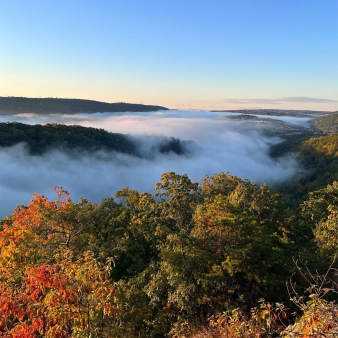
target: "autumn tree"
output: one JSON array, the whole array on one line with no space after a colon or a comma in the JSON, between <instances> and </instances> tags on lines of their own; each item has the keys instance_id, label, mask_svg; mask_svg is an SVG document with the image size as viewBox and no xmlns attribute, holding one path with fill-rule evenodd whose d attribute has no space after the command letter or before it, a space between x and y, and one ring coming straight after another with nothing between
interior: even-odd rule
<instances>
[{"instance_id":1,"label":"autumn tree","mask_svg":"<svg viewBox=\"0 0 338 338\"><path fill-rule=\"evenodd\" d=\"M0 334L5 337L133 337L193 336L201 327L206 327L212 314L217 326L209 332L235 332L236 326L250 325L261 333L261 322L268 324L274 301L284 301L288 296L284 285L294 266L292 258L307 252L306 258L321 271L322 257L330 257L336 253L337 188L336 183L313 193L303 205L303 215L286 213L280 194L264 185L257 185L247 180L225 173L205 177L201 185L191 181L188 176L169 172L162 175L154 194L123 188L113 197L106 198L96 204L82 198L75 204L64 189L58 187L55 201L36 194L29 205L17 207L12 215L0 222ZM316 242L323 255L316 258L316 251L311 249ZM261 296L265 298L263 310L256 307ZM256 316L246 320L250 313ZM231 320L235 326L229 327Z\"/></svg>"},{"instance_id":2,"label":"autumn tree","mask_svg":"<svg viewBox=\"0 0 338 338\"><path fill-rule=\"evenodd\" d=\"M19 207L3 226L0 238L1 251L0 256L0 318L0 333L7 337L110 337L115 330L118 316L118 308L114 301L115 287L109 278L112 266L110 261L103 262L97 259L95 253L84 248L84 244L79 242L79 238L86 239L84 235L89 228L92 212L95 208L89 202L82 200L77 204L73 204L66 191L59 189L57 199L51 203L45 196L36 195L28 207Z\"/></svg>"}]
</instances>

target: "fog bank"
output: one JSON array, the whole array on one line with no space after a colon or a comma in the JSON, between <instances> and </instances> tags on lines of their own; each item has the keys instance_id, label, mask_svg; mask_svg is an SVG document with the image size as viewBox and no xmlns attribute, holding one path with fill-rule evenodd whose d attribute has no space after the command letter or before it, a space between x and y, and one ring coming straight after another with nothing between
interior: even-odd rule
<instances>
[{"instance_id":1,"label":"fog bank","mask_svg":"<svg viewBox=\"0 0 338 338\"><path fill-rule=\"evenodd\" d=\"M149 138L143 138L141 134L173 136L181 139L194 141L196 148L190 155L182 156L172 154L158 154L152 159L142 159L122 154L99 152L89 155L70 156L57 149L42 156L29 156L23 144L8 148L0 148L0 218L13 212L13 208L19 204L28 204L33 192L53 198L52 186L61 186L70 192L72 198L75 202L82 196L93 202L98 202L104 197L113 196L116 191L126 186L141 191L153 192L154 184L159 181L162 173L172 171L180 174L187 173L192 180L200 182L203 176L227 171L242 178L247 178L257 183L271 183L283 181L299 169L297 162L291 157L273 161L268 155L269 147L280 140L268 138L262 135L262 131L270 126L251 122L234 121L224 118L224 113L170 111L169 112L116 114L40 115L0 116L0 122L15 121L32 124L56 122L71 125L75 124L105 129L112 132L125 133L138 137L141 148L149 149ZM295 118L299 124L299 118Z\"/></svg>"}]
</instances>

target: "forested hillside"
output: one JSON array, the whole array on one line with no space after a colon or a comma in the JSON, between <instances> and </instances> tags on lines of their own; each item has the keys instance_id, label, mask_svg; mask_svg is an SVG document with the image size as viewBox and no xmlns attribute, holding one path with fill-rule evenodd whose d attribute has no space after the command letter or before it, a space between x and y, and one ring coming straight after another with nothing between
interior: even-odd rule
<instances>
[{"instance_id":1,"label":"forested hillside","mask_svg":"<svg viewBox=\"0 0 338 338\"><path fill-rule=\"evenodd\" d=\"M338 331L336 296L333 292L337 287L335 256L338 252L338 182L333 183L311 194L303 204L290 210L283 204L280 194L264 185L258 186L251 182L223 173L204 178L202 185L193 182L186 176L170 172L162 175L154 195L126 188L116 193L115 199L107 198L97 205L83 199L74 203L63 188L56 188L57 196L55 202L37 194L29 205L17 207L13 214L1 222L0 285L0 334L6 337L162 337L267 337L282 335L289 338L288 331L304 336L320 331L326 334Z\"/></svg>"},{"instance_id":2,"label":"forested hillside","mask_svg":"<svg viewBox=\"0 0 338 338\"><path fill-rule=\"evenodd\" d=\"M313 120L313 124L317 127L316 128L325 134L337 134L338 132L338 112L335 112L328 115L325 115L320 117Z\"/></svg>"},{"instance_id":3,"label":"forested hillside","mask_svg":"<svg viewBox=\"0 0 338 338\"><path fill-rule=\"evenodd\" d=\"M22 142L27 143L30 155L40 155L49 150L60 149L67 151L75 150L89 152L101 150L118 152L140 157L151 157L156 155L156 153L167 153L172 152L178 154L184 154L185 150L184 146L185 142L175 138L157 137L157 143L155 143L149 152L145 153L140 151L137 139L133 138L132 136L115 133L111 133L101 129L77 126L78 125L69 126L60 124L30 125L15 122L11 123L0 123L0 147L8 147Z\"/></svg>"},{"instance_id":4,"label":"forested hillside","mask_svg":"<svg viewBox=\"0 0 338 338\"><path fill-rule=\"evenodd\" d=\"M322 111L306 110L284 109L236 109L234 110L230 110L230 112L237 113L253 115L265 115L270 116L268 115L281 116L294 116L303 117L310 116L315 117L319 116L323 114L328 114L331 112L329 111ZM213 112L229 112L229 110L210 110Z\"/></svg>"},{"instance_id":5,"label":"forested hillside","mask_svg":"<svg viewBox=\"0 0 338 338\"><path fill-rule=\"evenodd\" d=\"M64 114L89 113L106 112L148 112L162 110L168 110L165 107L152 105L134 104L121 102L117 103L108 103L90 100L76 99L46 98L7 97L0 97L0 114L20 114L24 113L47 114L53 114L57 113Z\"/></svg>"},{"instance_id":6,"label":"forested hillside","mask_svg":"<svg viewBox=\"0 0 338 338\"><path fill-rule=\"evenodd\" d=\"M279 189L288 195L293 202L304 199L309 192L322 188L328 184L338 180L338 134L334 134L325 136L319 136L315 137L307 134L301 134L297 135L290 135L286 136L284 141L273 146L270 152L272 157L280 157L289 154L295 154L302 165L302 169L287 183L282 184Z\"/></svg>"},{"instance_id":7,"label":"forested hillside","mask_svg":"<svg viewBox=\"0 0 338 338\"><path fill-rule=\"evenodd\" d=\"M306 133L285 136L285 140L271 148L271 156L276 157L287 155L297 156L302 165L302 170L276 190L224 173L204 177L200 184L191 181L189 177L171 172L164 173L153 194L125 188L97 204L84 199L73 201L65 189L56 186L56 199L52 201L41 195L35 195L29 205L18 207L0 223L0 336L11 338L56 337L137 337L141 338L180 337L202 338L235 337L319 337L318 332L329 338L338 332L338 280L337 276L338 230L338 135L315 136ZM100 129L52 124L32 126L14 122L0 124L0 146L6 147L22 142L27 142L31 155L38 155L55 148L81 151L107 150L140 156L135 139L125 135L109 133ZM155 151L184 153L184 143L176 139L168 139Z\"/></svg>"}]
</instances>

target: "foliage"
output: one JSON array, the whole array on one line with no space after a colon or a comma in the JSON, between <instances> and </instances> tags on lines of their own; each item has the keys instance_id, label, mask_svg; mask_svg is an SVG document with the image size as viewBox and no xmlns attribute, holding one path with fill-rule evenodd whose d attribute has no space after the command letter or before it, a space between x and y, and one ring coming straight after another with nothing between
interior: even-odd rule
<instances>
[{"instance_id":1,"label":"foliage","mask_svg":"<svg viewBox=\"0 0 338 338\"><path fill-rule=\"evenodd\" d=\"M193 338L211 338L234 337L242 338L278 336L283 329L285 324L282 323L288 322L288 318L287 310L284 305L278 303L274 305L266 302L262 299L259 303L259 306L251 309L250 313L245 313L239 308L219 314L210 318L209 325L193 336Z\"/></svg>"},{"instance_id":2,"label":"foliage","mask_svg":"<svg viewBox=\"0 0 338 338\"><path fill-rule=\"evenodd\" d=\"M140 150L137 140L129 135L108 132L102 129L99 129L74 125L70 126L54 123L43 125L29 125L16 122L10 123L0 123L0 147L5 147L12 146L19 143L27 143L30 155L40 155L52 149L61 149L68 152L72 151L73 156L78 155L75 150L83 152L91 152L101 150L106 151L123 153L139 157L150 158L154 157L156 153L166 153L173 152L177 154L181 154L185 153L185 144L189 141L181 141L175 138L169 138L159 135L150 150L146 153Z\"/></svg>"},{"instance_id":3,"label":"foliage","mask_svg":"<svg viewBox=\"0 0 338 338\"><path fill-rule=\"evenodd\" d=\"M313 124L317 127L316 128L326 134L328 133L337 134L338 132L338 112L333 112L333 113L319 117L313 120Z\"/></svg>"},{"instance_id":4,"label":"foliage","mask_svg":"<svg viewBox=\"0 0 338 338\"><path fill-rule=\"evenodd\" d=\"M287 136L284 141L272 147L270 152L273 157L279 157L290 154L294 155L296 153L302 167L289 182L284 183L277 188L284 193L292 205L301 202L307 198L307 194L322 188L338 179L338 134L315 137L305 134Z\"/></svg>"},{"instance_id":5,"label":"foliage","mask_svg":"<svg viewBox=\"0 0 338 338\"><path fill-rule=\"evenodd\" d=\"M0 97L0 114L20 114L25 113L48 114L54 114L58 113L67 114L86 113L109 112L145 112L163 110L167 110L167 108L160 106L124 103L123 102L115 103L108 103L90 100L74 99L50 98L37 98L15 97Z\"/></svg>"},{"instance_id":6,"label":"foliage","mask_svg":"<svg viewBox=\"0 0 338 338\"><path fill-rule=\"evenodd\" d=\"M310 216L316 227L314 231L315 238L322 253L332 256L338 254L338 183L336 180L332 185L328 185L326 188L310 193L309 200L303 203L303 211Z\"/></svg>"},{"instance_id":7,"label":"foliage","mask_svg":"<svg viewBox=\"0 0 338 338\"><path fill-rule=\"evenodd\" d=\"M284 287L277 282L275 273L286 273L284 263L288 261L285 255L290 246L288 242L285 230L279 226L283 218L280 208L281 202L277 193L271 191L264 185L258 187L250 181L237 178L227 174L218 174L204 180L201 191L206 192L205 202L197 207L195 214L196 225L193 234L202 250L201 256L209 256L211 268L207 273L211 289L211 297L214 301L218 298L221 303L230 304L236 302L242 306L250 307L262 296L261 292L264 288L264 293L268 296L267 290L268 286L272 293ZM218 280L218 285L214 282Z\"/></svg>"},{"instance_id":8,"label":"foliage","mask_svg":"<svg viewBox=\"0 0 338 338\"><path fill-rule=\"evenodd\" d=\"M335 262L335 257L330 266L324 275L312 274L306 266L305 271L301 268L298 261L294 262L298 274L307 282L309 286L305 292L308 296L303 296L298 293L292 276L289 283L289 294L293 303L298 307L299 312L291 314L289 309L282 304L278 303L273 304L260 300L260 306L252 308L250 313L245 313L239 308L219 314L210 318L209 325L193 335L193 338L248 337L272 337L276 336L280 337L289 338L301 337L308 338L327 337L334 338L338 333L338 306L335 301L328 301L323 298L330 294L334 295L336 300L337 286L336 277L331 277L336 273ZM289 324L295 318L295 323Z\"/></svg>"},{"instance_id":9,"label":"foliage","mask_svg":"<svg viewBox=\"0 0 338 338\"><path fill-rule=\"evenodd\" d=\"M162 175L153 195L126 188L116 192L115 198L106 198L97 204L81 199L75 203L64 189L56 188L57 197L53 202L41 195L35 195L29 205L17 207L12 215L1 221L0 239L0 336L9 337L211 337L267 337L278 334L296 319L293 329L306 331L310 324L321 330L334 328L336 305L332 297L325 300L317 289L306 303L298 291L310 282L324 291L324 285L319 277L337 251L337 182L311 193L298 212L292 214L278 192L226 173L206 176L201 184L193 182L185 175L169 172ZM289 298L285 283L294 269L293 258L305 253L311 268L318 272L314 279L305 274L301 278L293 276L294 303L299 306L297 319L291 316L292 303ZM334 286L337 281L335 265L325 277Z\"/></svg>"},{"instance_id":10,"label":"foliage","mask_svg":"<svg viewBox=\"0 0 338 338\"><path fill-rule=\"evenodd\" d=\"M306 338L315 337L335 337L338 333L338 306L336 302L338 299L337 295L338 291L336 261L336 257L334 257L325 275L319 275L317 271L315 274L311 273L307 267L303 270L296 261L295 264L298 272L309 285L306 291L307 297L301 296L296 290L296 286L290 277L289 292L292 302L300 309L301 313L294 324L289 326L281 333L282 337L288 338L302 336ZM330 295L334 300L329 301L324 298Z\"/></svg>"},{"instance_id":11,"label":"foliage","mask_svg":"<svg viewBox=\"0 0 338 338\"><path fill-rule=\"evenodd\" d=\"M116 311L113 300L114 288L108 281L109 267L99 266L90 253L86 253L79 259L73 262L71 252L65 252L66 257L56 256L58 263L53 264L33 265L28 265L20 274L20 281L13 282L2 277L0 302L1 316L2 320L0 330L5 336L20 337L32 337L38 334L48 337L81 337L85 336L100 337L109 336Z\"/></svg>"},{"instance_id":12,"label":"foliage","mask_svg":"<svg viewBox=\"0 0 338 338\"><path fill-rule=\"evenodd\" d=\"M0 239L1 244L0 267L1 274L0 283L0 312L1 316L0 333L7 337L35 337L39 335L46 337L100 337L109 336L114 328L114 320L117 309L114 303L114 285L109 279L111 264L100 263L90 251L80 251L77 247L77 239L87 226L81 219L74 217L77 207L84 211L86 202L82 201L77 205L72 203L66 191L59 189L57 199L53 202L48 201L45 197L36 195L28 207L16 209L9 224L4 224Z\"/></svg>"}]
</instances>

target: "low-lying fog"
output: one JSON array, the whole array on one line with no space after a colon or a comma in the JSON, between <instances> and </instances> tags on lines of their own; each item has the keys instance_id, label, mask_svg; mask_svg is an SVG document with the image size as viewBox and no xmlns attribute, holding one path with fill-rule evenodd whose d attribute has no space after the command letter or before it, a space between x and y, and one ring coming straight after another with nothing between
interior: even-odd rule
<instances>
[{"instance_id":1,"label":"low-lying fog","mask_svg":"<svg viewBox=\"0 0 338 338\"><path fill-rule=\"evenodd\" d=\"M139 137L141 147L149 148L148 142L155 142L153 138L143 138L143 134L172 136L185 140L193 140L197 147L189 156L181 156L173 154L159 154L152 160L141 159L121 154L99 152L93 155L71 157L56 149L42 156L28 156L23 144L8 148L0 148L0 218L12 213L15 206L21 204L27 205L34 192L53 198L52 186L61 186L70 192L72 198L75 202L82 196L93 202L98 202L104 197L113 196L116 191L126 186L141 191L153 192L154 184L159 181L162 173L172 171L180 174L187 173L192 180L200 182L204 175L227 171L242 178L247 178L255 182L272 184L286 179L299 169L296 161L291 157L281 159L276 162L268 156L269 147L280 140L266 137L261 132L270 125L266 123L235 121L223 117L231 114L190 111L166 111L153 113L130 113L116 114L108 113L65 115L0 115L0 122L10 122L14 121L31 124L42 124L54 122L70 125L76 124L88 127L102 128L110 132L125 133ZM311 118L275 117L281 120L287 118L287 122L306 125Z\"/></svg>"}]
</instances>

